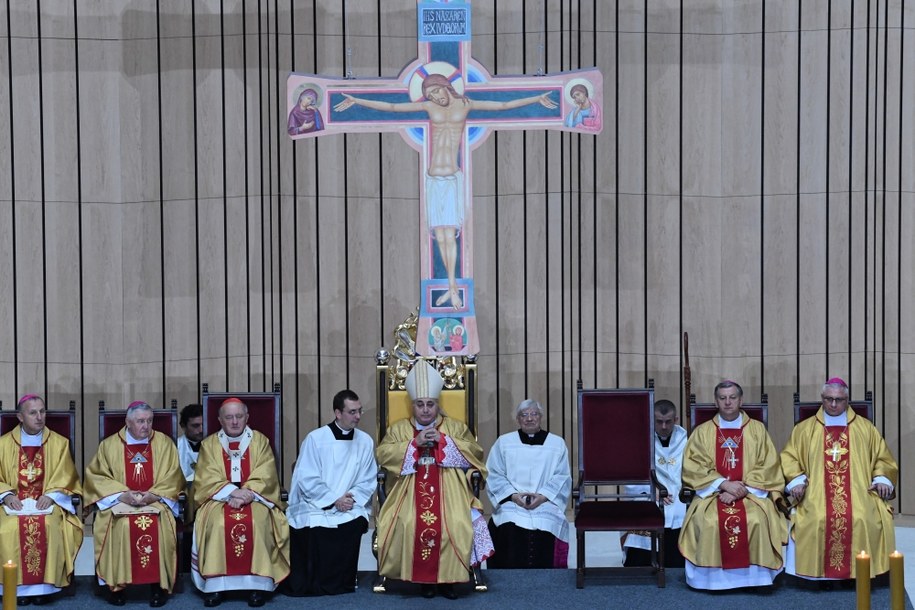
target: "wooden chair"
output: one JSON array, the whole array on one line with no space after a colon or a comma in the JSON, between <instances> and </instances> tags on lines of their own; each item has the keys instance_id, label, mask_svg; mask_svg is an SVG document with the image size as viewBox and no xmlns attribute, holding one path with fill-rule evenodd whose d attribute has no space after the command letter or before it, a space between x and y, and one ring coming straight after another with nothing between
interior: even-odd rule
<instances>
[{"instance_id":1,"label":"wooden chair","mask_svg":"<svg viewBox=\"0 0 915 610\"><path fill-rule=\"evenodd\" d=\"M69 407L65 409L54 410L48 409L45 414L45 426L51 430L70 440L69 446L71 457L75 461L75 430L76 401L69 401ZM19 423L17 410L10 411L0 411L0 435L6 434L14 429Z\"/></svg>"},{"instance_id":2,"label":"wooden chair","mask_svg":"<svg viewBox=\"0 0 915 610\"><path fill-rule=\"evenodd\" d=\"M689 425L688 432L690 432L699 425L714 418L717 413L717 406L713 403L696 403L694 393L690 398L689 416L688 419ZM748 416L761 422L768 429L768 395L763 392L760 403L744 403L741 408L746 412Z\"/></svg>"},{"instance_id":3,"label":"wooden chair","mask_svg":"<svg viewBox=\"0 0 915 610\"><path fill-rule=\"evenodd\" d=\"M404 386L407 373L420 358L413 358L416 327L416 315L411 315L394 331L395 345L393 359L387 349L383 348L376 353L376 391L377 413L376 421L377 443L383 439L389 426L398 421L412 416L412 402ZM449 417L464 423L476 437L477 405L477 367L474 356L443 356L425 359L442 374L445 384L439 400L440 410ZM385 502L387 494L387 477L385 471L379 467L377 478L377 494L380 507ZM472 568L472 577L476 591L483 592L489 590L479 566ZM472 474L473 494L479 498L482 485L482 476L478 471ZM373 588L373 592L382 593L386 591L385 578L377 575ZM373 552L377 558L377 531L373 537Z\"/></svg>"},{"instance_id":4,"label":"wooden chair","mask_svg":"<svg viewBox=\"0 0 915 610\"><path fill-rule=\"evenodd\" d=\"M229 398L235 397L244 402L248 409L248 426L266 436L270 443L274 453L278 474L282 480L284 470L283 465L281 422L281 404L282 398L281 387L279 383L273 384L273 392L209 392L208 383L202 383L201 403L203 408L204 437L219 431L221 427L218 418L218 412L222 402Z\"/></svg>"},{"instance_id":5,"label":"wooden chair","mask_svg":"<svg viewBox=\"0 0 915 610\"><path fill-rule=\"evenodd\" d=\"M815 415L822 405L822 401L814 402L801 402L799 393L794 393L794 421L795 425L804 420ZM865 418L874 423L874 403L872 391L866 391L864 400L850 400L849 407L854 410L856 414Z\"/></svg>"},{"instance_id":6,"label":"wooden chair","mask_svg":"<svg viewBox=\"0 0 915 610\"><path fill-rule=\"evenodd\" d=\"M649 381L649 387L636 389L584 389L578 381L579 478L572 495L575 499L575 521L577 544L577 563L576 586L583 589L586 575L599 572L630 574L638 571L656 574L658 587L665 587L663 550L664 546L664 519L663 500L669 492L658 480L654 468L654 396L653 381ZM586 533L590 531L648 531L651 538L651 567L586 568ZM624 491L626 485L650 485L653 491L652 495L606 492L601 489L618 487Z\"/></svg>"}]
</instances>

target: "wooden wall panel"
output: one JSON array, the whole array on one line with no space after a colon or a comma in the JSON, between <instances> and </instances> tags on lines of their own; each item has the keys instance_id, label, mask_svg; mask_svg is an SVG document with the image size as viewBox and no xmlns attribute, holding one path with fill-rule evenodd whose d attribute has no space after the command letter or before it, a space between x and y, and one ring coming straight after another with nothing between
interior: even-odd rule
<instances>
[{"instance_id":1,"label":"wooden wall panel","mask_svg":"<svg viewBox=\"0 0 915 610\"><path fill-rule=\"evenodd\" d=\"M549 425L575 447L575 384L633 387L655 378L658 398L680 396L683 331L689 331L694 393L705 402L722 376L739 380L754 401L765 391L772 406L771 431L778 445L788 437L792 393L814 400L825 376L846 375L856 397L875 390L879 425L900 458L915 425L905 374L913 354L911 247L903 237L913 232L915 124L904 111L915 96L915 10L910 4L837 1L827 3L640 0L581 4L513 1L474 4L474 57L495 74L552 72L597 64L605 74L602 136L513 132L494 135L474 152L474 254L478 320L482 340L480 437L485 445L514 426L512 408L527 395L546 404ZM418 156L396 133L291 142L284 136L284 78L291 71L394 77L416 53L414 0L376 4L272 1L79 3L50 1L0 6L0 236L0 313L6 321L0 328L0 397L10 405L22 390L40 389L52 403L80 403L81 456L95 448L94 416L98 399L117 407L139 396L157 403L195 401L203 380L217 389L262 390L283 383L284 476L305 433L330 419L332 394L348 384L363 396L366 430L374 419L373 354L418 302L419 243ZM903 512L915 511L915 485L904 467L899 504Z\"/></svg>"}]
</instances>

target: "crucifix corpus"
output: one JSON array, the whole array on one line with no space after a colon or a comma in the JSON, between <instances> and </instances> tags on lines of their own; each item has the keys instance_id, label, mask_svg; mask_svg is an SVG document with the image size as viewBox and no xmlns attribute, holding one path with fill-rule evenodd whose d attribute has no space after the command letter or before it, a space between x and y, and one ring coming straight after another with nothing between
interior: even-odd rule
<instances>
[{"instance_id":1,"label":"crucifix corpus","mask_svg":"<svg viewBox=\"0 0 915 610\"><path fill-rule=\"evenodd\" d=\"M419 152L420 169L421 279L416 349L422 356L466 355L479 353L474 301L472 241L472 150L482 144L493 130L547 129L596 134L601 132L602 75L596 68L538 76L493 76L471 57L471 3L419 0L417 4L418 57L407 65L396 78L344 79L291 72L287 80L287 134L296 139L343 133L399 132L407 144Z\"/></svg>"}]
</instances>

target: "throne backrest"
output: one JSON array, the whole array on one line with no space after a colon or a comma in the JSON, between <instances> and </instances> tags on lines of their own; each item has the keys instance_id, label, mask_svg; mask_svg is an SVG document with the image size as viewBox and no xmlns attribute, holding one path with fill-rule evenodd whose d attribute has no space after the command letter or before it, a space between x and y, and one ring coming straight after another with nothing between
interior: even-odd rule
<instances>
[{"instance_id":1,"label":"throne backrest","mask_svg":"<svg viewBox=\"0 0 915 610\"><path fill-rule=\"evenodd\" d=\"M712 420L718 411L717 406L713 403L691 403L689 417L690 431L694 430L697 426L708 421ZM741 408L750 418L760 421L768 430L768 409L767 396L763 394L763 400L759 403L744 403Z\"/></svg>"},{"instance_id":2,"label":"throne backrest","mask_svg":"<svg viewBox=\"0 0 915 610\"><path fill-rule=\"evenodd\" d=\"M648 484L651 480L651 471L654 466L654 388L639 389L578 389L579 466L582 485Z\"/></svg>"},{"instance_id":3,"label":"throne backrest","mask_svg":"<svg viewBox=\"0 0 915 610\"><path fill-rule=\"evenodd\" d=\"M228 398L239 398L248 408L248 426L266 436L273 450L278 472L283 473L282 460L282 442L280 410L281 406L281 389L280 384L274 384L274 392L209 392L207 383L203 383L201 402L203 409L204 436L208 436L218 432L221 428L218 417L221 404Z\"/></svg>"},{"instance_id":4,"label":"throne backrest","mask_svg":"<svg viewBox=\"0 0 915 610\"><path fill-rule=\"evenodd\" d=\"M100 401L98 413L99 429L99 440L103 439L116 433L126 425L127 409L118 409L112 410L105 407L104 401ZM152 428L157 432L165 435L175 441L177 437L178 425L178 419L177 410L172 408L166 409L153 408L153 419Z\"/></svg>"},{"instance_id":5,"label":"throne backrest","mask_svg":"<svg viewBox=\"0 0 915 610\"><path fill-rule=\"evenodd\" d=\"M71 456L75 460L75 401L70 401L69 408L55 410L47 409L45 415L45 427L68 439ZM18 411L14 410L10 411L0 411L0 435L6 434L11 431L20 423L18 419Z\"/></svg>"},{"instance_id":6,"label":"throne backrest","mask_svg":"<svg viewBox=\"0 0 915 610\"><path fill-rule=\"evenodd\" d=\"M858 415L867 419L873 423L875 415L874 410L873 391L866 391L864 400L849 400L849 407ZM800 402L799 398L799 394L795 393L794 398L794 423L796 424L815 415L822 405L822 402Z\"/></svg>"}]
</instances>

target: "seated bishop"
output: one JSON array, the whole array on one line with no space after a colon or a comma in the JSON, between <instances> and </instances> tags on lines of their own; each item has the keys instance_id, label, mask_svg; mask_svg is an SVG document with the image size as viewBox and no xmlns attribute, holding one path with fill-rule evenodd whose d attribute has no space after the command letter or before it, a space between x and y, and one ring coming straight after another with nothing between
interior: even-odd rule
<instances>
[{"instance_id":1,"label":"seated bishop","mask_svg":"<svg viewBox=\"0 0 915 610\"><path fill-rule=\"evenodd\" d=\"M86 503L97 507L93 526L96 572L100 584L109 586L109 603L119 606L125 603L125 590L127 586L146 584L150 585L150 605L157 608L166 602L166 593L173 590L177 573L177 537L175 517L179 514L178 495L184 490L185 482L179 464L177 450L172 439L152 429L153 409L146 402L136 401L128 406L125 427L102 441L85 474Z\"/></svg>"},{"instance_id":2,"label":"seated bishop","mask_svg":"<svg viewBox=\"0 0 915 610\"><path fill-rule=\"evenodd\" d=\"M743 389L733 381L723 381L717 385L714 392L718 413L713 419L696 427L687 442L682 470L683 485L695 489L697 495L688 508L679 539L680 550L686 561L686 583L696 589L720 590L747 587L771 586L783 567L782 550L787 541L786 520L777 511L774 503L784 487L777 453L764 424L749 417L741 408Z\"/></svg>"},{"instance_id":3,"label":"seated bishop","mask_svg":"<svg viewBox=\"0 0 915 610\"><path fill-rule=\"evenodd\" d=\"M201 444L193 488L197 507L192 546L192 576L195 586L205 594L205 607L219 606L224 591L246 591L250 607L263 606L266 600L265 594L273 591L290 572L289 553L289 530L280 493L280 487L273 450L267 437L247 426L249 409L239 398L227 398L219 408L220 431L207 437Z\"/></svg>"},{"instance_id":4,"label":"seated bishop","mask_svg":"<svg viewBox=\"0 0 915 610\"><path fill-rule=\"evenodd\" d=\"M376 481L377 468L372 438L357 428L362 415L362 406L358 396L352 390L342 390L333 397L334 421L309 433L303 442L294 469L287 515L290 526L292 572L284 584L285 593L295 596L316 595L331 595L354 592L356 581L361 540L368 527Z\"/></svg>"},{"instance_id":5,"label":"seated bishop","mask_svg":"<svg viewBox=\"0 0 915 610\"><path fill-rule=\"evenodd\" d=\"M14 560L20 567L16 594L18 605L41 604L72 580L75 559L83 540L83 530L70 495L80 495L83 491L70 453L68 440L45 427L45 406L42 397L27 393L17 403L19 425L0 438L0 497L4 510L0 510L0 558Z\"/></svg>"}]
</instances>

